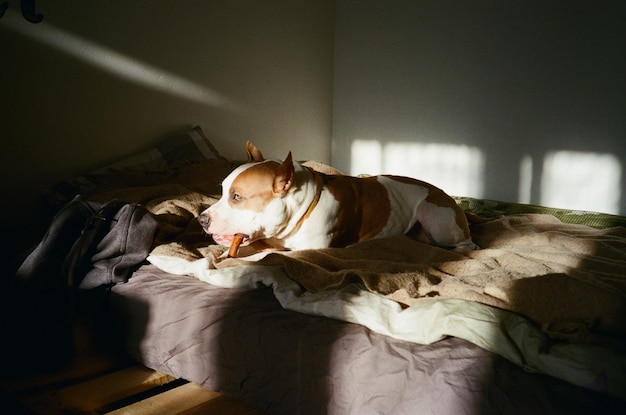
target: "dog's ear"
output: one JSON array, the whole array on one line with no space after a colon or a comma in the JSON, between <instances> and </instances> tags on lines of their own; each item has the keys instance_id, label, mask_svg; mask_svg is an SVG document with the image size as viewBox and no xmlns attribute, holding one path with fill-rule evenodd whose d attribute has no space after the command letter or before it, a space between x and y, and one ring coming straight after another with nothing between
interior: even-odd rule
<instances>
[{"instance_id":1,"label":"dog's ear","mask_svg":"<svg viewBox=\"0 0 626 415\"><path fill-rule=\"evenodd\" d=\"M283 195L290 189L293 184L294 177L295 173L292 158L291 152L289 152L287 158L283 162L277 169L275 175L273 185L273 190L274 194Z\"/></svg>"},{"instance_id":2,"label":"dog's ear","mask_svg":"<svg viewBox=\"0 0 626 415\"><path fill-rule=\"evenodd\" d=\"M264 158L260 150L254 145L249 141L246 142L246 146L247 158L248 162L259 162L264 161Z\"/></svg>"}]
</instances>

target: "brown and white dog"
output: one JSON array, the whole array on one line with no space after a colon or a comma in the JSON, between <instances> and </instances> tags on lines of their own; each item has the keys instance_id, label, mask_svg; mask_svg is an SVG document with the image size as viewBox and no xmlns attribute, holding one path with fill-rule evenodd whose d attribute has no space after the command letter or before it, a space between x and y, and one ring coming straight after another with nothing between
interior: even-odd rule
<instances>
[{"instance_id":1,"label":"brown and white dog","mask_svg":"<svg viewBox=\"0 0 626 415\"><path fill-rule=\"evenodd\" d=\"M337 174L325 174L292 161L291 151L283 162L265 159L255 146L247 142L248 163L241 165L223 180L223 195L219 201L201 213L198 218L204 230L220 245L230 246L237 234L245 246L259 240L267 248L295 250L334 247L343 247L365 240L405 234L420 241L461 252L478 249L471 239L468 222L464 212L451 197L435 186L412 178L386 175L361 178Z\"/></svg>"}]
</instances>

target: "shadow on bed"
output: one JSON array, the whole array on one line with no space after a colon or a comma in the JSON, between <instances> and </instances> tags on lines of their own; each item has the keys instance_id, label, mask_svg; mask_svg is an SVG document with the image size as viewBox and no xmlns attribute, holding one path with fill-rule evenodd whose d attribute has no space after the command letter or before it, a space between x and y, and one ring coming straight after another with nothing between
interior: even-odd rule
<instances>
[{"instance_id":1,"label":"shadow on bed","mask_svg":"<svg viewBox=\"0 0 626 415\"><path fill-rule=\"evenodd\" d=\"M500 267L512 275L489 282L484 291L495 300L491 305L498 306L497 301L501 301L504 308L520 314L536 324L538 328L553 339L603 344L611 344L611 339L623 342L626 338L626 282L624 278L626 258L626 230L623 218L613 217L612 227L601 226L597 229L566 221L579 219L584 213L574 212L562 222L549 215L521 215L513 219L490 223L481 228L478 240L498 262L494 268ZM588 213L588 218L603 217L599 214Z\"/></svg>"}]
</instances>

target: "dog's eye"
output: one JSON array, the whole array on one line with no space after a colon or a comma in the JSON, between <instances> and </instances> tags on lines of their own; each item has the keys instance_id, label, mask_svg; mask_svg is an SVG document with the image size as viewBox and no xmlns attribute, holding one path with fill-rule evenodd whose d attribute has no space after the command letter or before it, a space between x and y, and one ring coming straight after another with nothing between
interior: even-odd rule
<instances>
[{"instance_id":1,"label":"dog's eye","mask_svg":"<svg viewBox=\"0 0 626 415\"><path fill-rule=\"evenodd\" d=\"M242 200L242 196L240 194L236 193L232 193L231 196L231 201L236 202L238 202Z\"/></svg>"}]
</instances>

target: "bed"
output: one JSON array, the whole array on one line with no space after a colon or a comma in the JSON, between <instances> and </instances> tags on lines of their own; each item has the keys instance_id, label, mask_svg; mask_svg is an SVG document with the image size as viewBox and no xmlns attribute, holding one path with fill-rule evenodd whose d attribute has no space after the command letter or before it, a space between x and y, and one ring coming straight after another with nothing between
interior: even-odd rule
<instances>
[{"instance_id":1,"label":"bed","mask_svg":"<svg viewBox=\"0 0 626 415\"><path fill-rule=\"evenodd\" d=\"M146 256L122 282L106 287L105 322L116 346L135 361L147 367L235 398L269 414L360 414L622 413L626 407L626 217L458 197L457 202L466 210L490 220L472 225L472 237L483 249L463 255L400 237L371 241L344 248L269 254L251 258L219 258L225 248L214 245L194 218L218 199L221 179L241 162L223 159L198 127L145 153L56 186L47 195L50 202L60 207L78 194L99 204L115 199L144 206L159 223Z\"/></svg>"}]
</instances>

